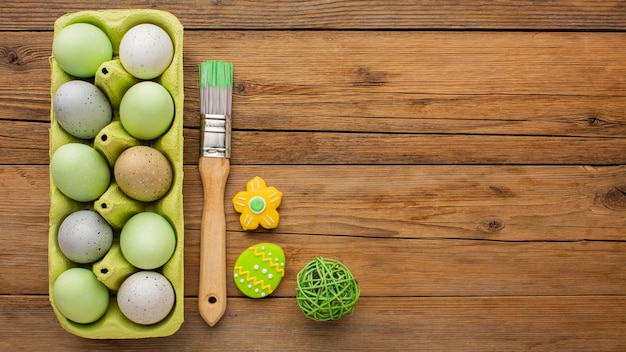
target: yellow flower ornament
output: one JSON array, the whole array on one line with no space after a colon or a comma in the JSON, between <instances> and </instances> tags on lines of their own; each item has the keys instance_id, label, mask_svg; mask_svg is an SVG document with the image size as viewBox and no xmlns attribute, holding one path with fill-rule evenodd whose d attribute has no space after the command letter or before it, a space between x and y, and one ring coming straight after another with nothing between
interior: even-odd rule
<instances>
[{"instance_id":1,"label":"yellow flower ornament","mask_svg":"<svg viewBox=\"0 0 626 352\"><path fill-rule=\"evenodd\" d=\"M266 229L272 229L277 227L279 222L279 214L277 210L281 203L282 197L282 193L273 187L268 187L262 178L257 176L246 183L246 191L239 192L232 200L235 210L241 214L240 221L243 230L254 230L258 228L259 224Z\"/></svg>"}]
</instances>

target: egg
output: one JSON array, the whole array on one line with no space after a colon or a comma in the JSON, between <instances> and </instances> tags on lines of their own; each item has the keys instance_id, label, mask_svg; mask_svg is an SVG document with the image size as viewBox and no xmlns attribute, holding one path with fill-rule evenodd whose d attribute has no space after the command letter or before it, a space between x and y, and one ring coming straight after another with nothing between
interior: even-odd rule
<instances>
[{"instance_id":1,"label":"egg","mask_svg":"<svg viewBox=\"0 0 626 352\"><path fill-rule=\"evenodd\" d=\"M155 78L159 76L169 67L174 55L174 46L172 41L167 32L160 27L154 24L144 23L133 27L125 33L120 43L119 54L121 63L127 72L138 78L147 80Z\"/></svg>"},{"instance_id":2,"label":"egg","mask_svg":"<svg viewBox=\"0 0 626 352\"><path fill-rule=\"evenodd\" d=\"M88 23L76 23L68 26L59 31L53 39L52 50L53 57L62 70L75 77L84 78L93 77L101 64L112 59L113 53L112 44L106 33L96 26Z\"/></svg>"},{"instance_id":3,"label":"egg","mask_svg":"<svg viewBox=\"0 0 626 352\"><path fill-rule=\"evenodd\" d=\"M165 319L172 309L175 302L175 292L171 284L167 278L158 272L146 271L141 271L131 275L122 283L117 294L117 303L123 315L130 320L138 324L147 325L155 324Z\"/></svg>"},{"instance_id":4,"label":"egg","mask_svg":"<svg viewBox=\"0 0 626 352\"><path fill-rule=\"evenodd\" d=\"M97 87L93 84L85 81L77 80L73 80L65 83L60 86L55 93L53 100L53 110L55 118L63 129L70 134L78 138L85 139L91 139L95 137L99 131L111 122L112 116L112 107L106 95Z\"/></svg>"},{"instance_id":5,"label":"egg","mask_svg":"<svg viewBox=\"0 0 626 352\"><path fill-rule=\"evenodd\" d=\"M74 200L81 202L85 202L92 201L100 197L109 187L111 175L108 163L104 157L92 147L85 144L77 143L68 143L59 147L53 154L50 160L50 174L56 186L61 193Z\"/></svg>"},{"instance_id":6,"label":"egg","mask_svg":"<svg viewBox=\"0 0 626 352\"><path fill-rule=\"evenodd\" d=\"M68 319L77 323L88 324L96 321L102 317L107 311L109 303L109 292L105 285L98 281L94 273L88 269L76 267L68 269L59 275L54 282L51 294L53 303L60 313Z\"/></svg>"},{"instance_id":7,"label":"egg","mask_svg":"<svg viewBox=\"0 0 626 352\"><path fill-rule=\"evenodd\" d=\"M280 246L270 243L259 243L248 248L240 254L235 264L233 273L236 286L242 293L251 298L262 298L268 296L277 288L285 274L285 254Z\"/></svg>"},{"instance_id":8,"label":"egg","mask_svg":"<svg viewBox=\"0 0 626 352\"><path fill-rule=\"evenodd\" d=\"M176 246L176 235L174 230L170 223L162 216L153 212L141 212L131 217L124 225L121 231L120 238L120 248L125 259L131 264L139 269L150 270L160 267L167 263L173 254Z\"/></svg>"},{"instance_id":9,"label":"egg","mask_svg":"<svg viewBox=\"0 0 626 352\"><path fill-rule=\"evenodd\" d=\"M72 213L64 219L60 226L58 233L58 241L59 247L63 254L69 259L77 263L91 263L102 258L108 251L111 247L113 240L113 231L111 227L97 212L90 210L82 210Z\"/></svg>"},{"instance_id":10,"label":"egg","mask_svg":"<svg viewBox=\"0 0 626 352\"><path fill-rule=\"evenodd\" d=\"M135 146L127 149L119 155L114 165L114 177L120 189L127 195L132 198L140 201L149 202L159 199L165 195L170 188L173 181L173 173L171 165L166 157L157 149L147 146Z\"/></svg>"},{"instance_id":11,"label":"egg","mask_svg":"<svg viewBox=\"0 0 626 352\"><path fill-rule=\"evenodd\" d=\"M120 103L119 112L120 120L125 130L134 137L143 140L152 140L164 134L169 128L173 121L175 109L173 99L167 90L161 85L155 82L149 81L144 81L136 84L129 88L123 96Z\"/></svg>"}]
</instances>

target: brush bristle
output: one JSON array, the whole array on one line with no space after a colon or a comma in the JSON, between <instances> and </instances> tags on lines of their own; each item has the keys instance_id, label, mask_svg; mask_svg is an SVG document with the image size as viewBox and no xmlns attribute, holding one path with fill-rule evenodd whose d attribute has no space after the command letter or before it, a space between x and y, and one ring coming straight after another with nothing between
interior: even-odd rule
<instances>
[{"instance_id":1,"label":"brush bristle","mask_svg":"<svg viewBox=\"0 0 626 352\"><path fill-rule=\"evenodd\" d=\"M220 61L206 61L201 63L200 68L200 77L199 81L201 102L201 114L231 115L232 103L233 67L231 63Z\"/></svg>"}]
</instances>

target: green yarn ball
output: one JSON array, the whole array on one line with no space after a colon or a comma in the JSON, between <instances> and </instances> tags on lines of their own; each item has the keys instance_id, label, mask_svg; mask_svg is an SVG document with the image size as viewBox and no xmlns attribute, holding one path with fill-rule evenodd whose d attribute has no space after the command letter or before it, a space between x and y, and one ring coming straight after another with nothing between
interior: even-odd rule
<instances>
[{"instance_id":1,"label":"green yarn ball","mask_svg":"<svg viewBox=\"0 0 626 352\"><path fill-rule=\"evenodd\" d=\"M305 315L309 318L316 321L322 321L337 320L344 316L350 315L354 313L355 306L360 294L360 288L357 281L352 275L346 266L336 260L319 257L317 257L303 268L297 276L296 300Z\"/></svg>"}]
</instances>

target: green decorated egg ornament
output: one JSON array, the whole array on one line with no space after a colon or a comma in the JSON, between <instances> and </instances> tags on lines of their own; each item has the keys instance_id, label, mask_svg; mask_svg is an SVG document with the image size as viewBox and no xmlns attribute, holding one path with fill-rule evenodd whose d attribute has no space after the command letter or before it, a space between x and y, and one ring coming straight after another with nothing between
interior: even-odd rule
<instances>
[{"instance_id":1,"label":"green decorated egg ornament","mask_svg":"<svg viewBox=\"0 0 626 352\"><path fill-rule=\"evenodd\" d=\"M260 243L246 249L238 258L234 267L234 280L236 285L241 292L247 296L253 298L262 298L268 296L277 288L285 274L285 255L281 247L271 243Z\"/></svg>"}]
</instances>

